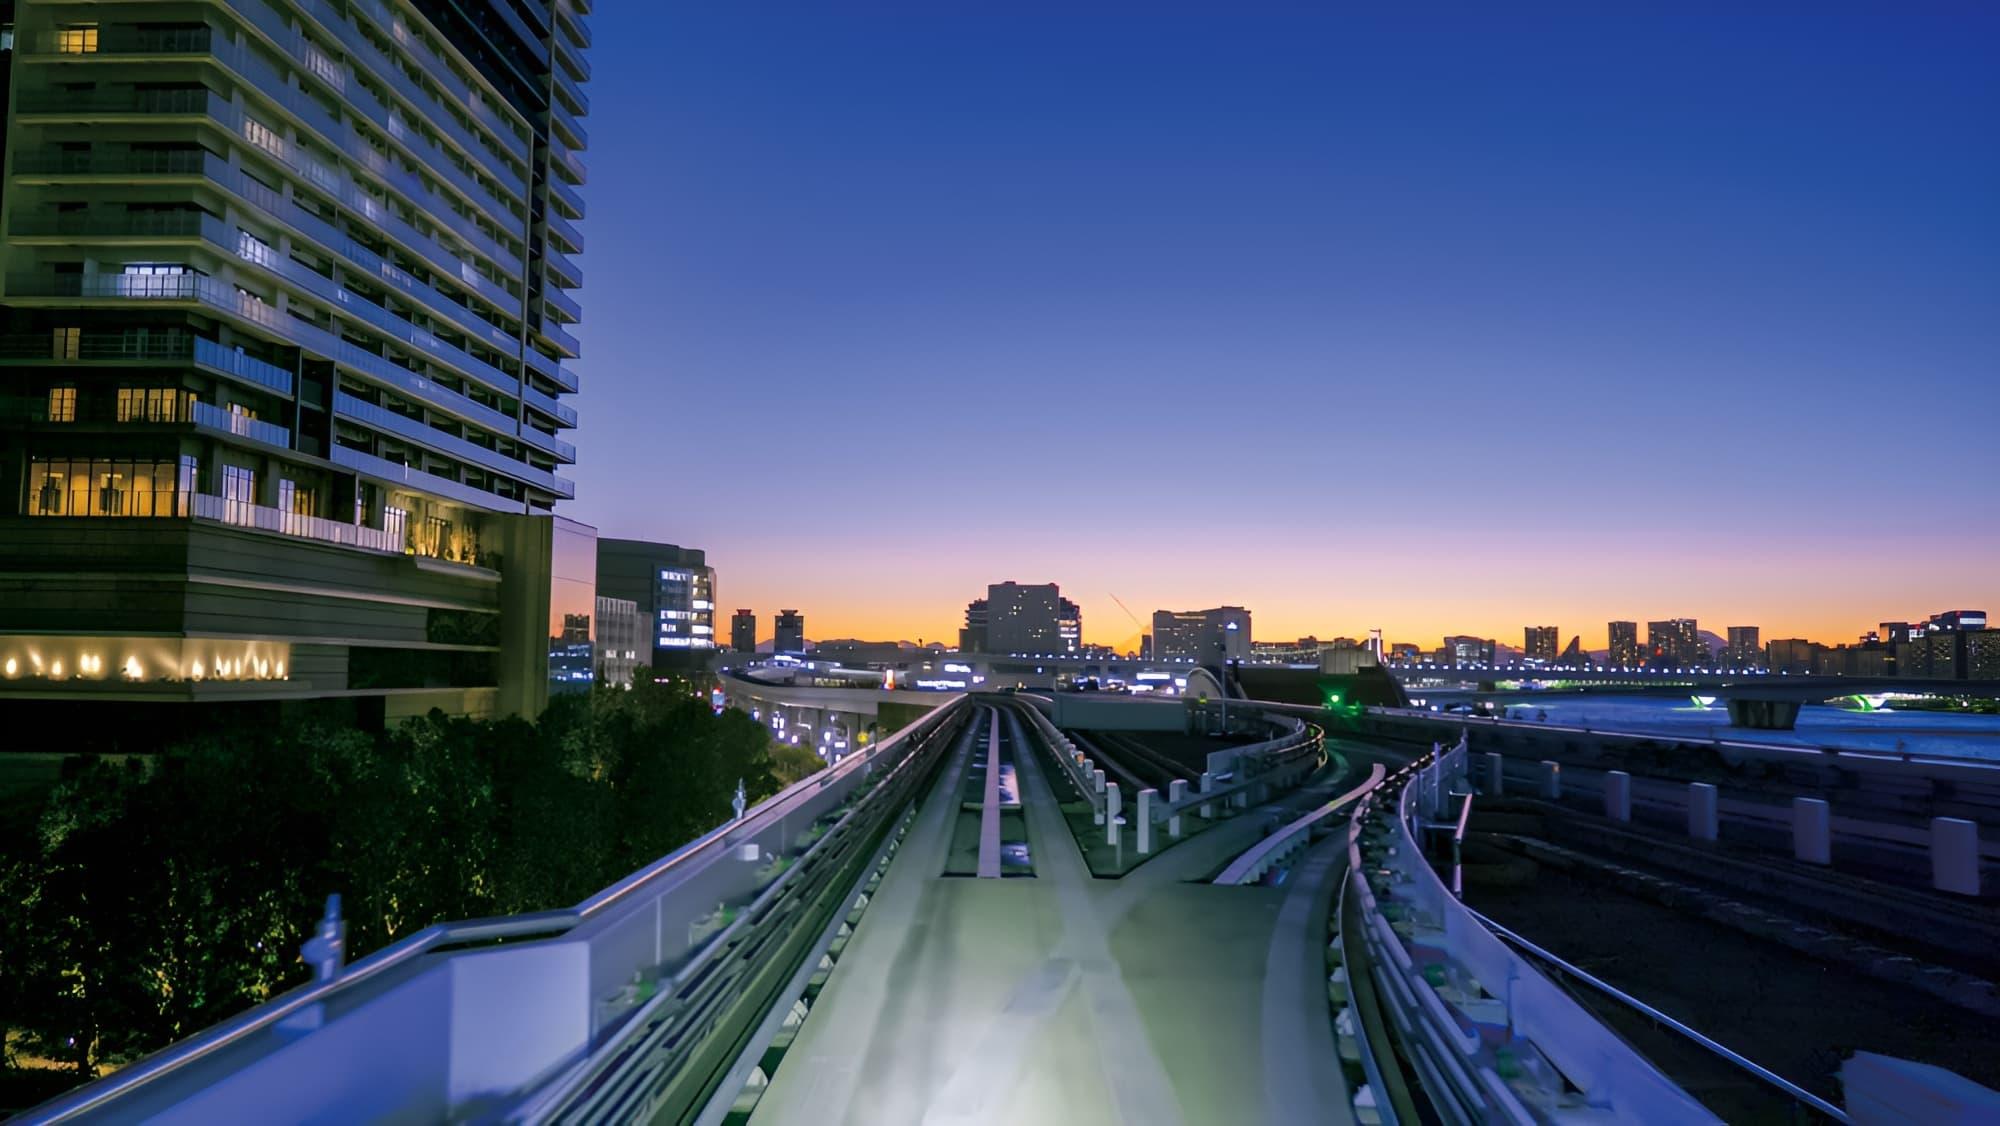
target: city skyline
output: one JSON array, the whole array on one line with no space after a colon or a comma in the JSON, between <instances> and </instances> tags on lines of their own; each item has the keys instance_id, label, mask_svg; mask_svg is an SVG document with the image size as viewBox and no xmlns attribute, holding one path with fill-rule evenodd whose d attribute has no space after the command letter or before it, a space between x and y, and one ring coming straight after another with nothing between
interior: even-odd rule
<instances>
[{"instance_id":1,"label":"city skyline","mask_svg":"<svg viewBox=\"0 0 2000 1126\"><path fill-rule=\"evenodd\" d=\"M1952 419L1993 415L2000 217L1989 204L2000 153L1967 143L2000 100L1977 43L1992 41L1992 13L1818 12L1809 30L1776 13L1470 12L1451 30L1396 12L1160 15L1139 28L1109 12L1066 12L1061 22L966 12L607 7L597 15L594 134L655 139L593 151L576 498L559 509L609 535L702 545L731 605L804 608L817 635L952 640L968 596L994 580L1057 581L1084 606L1088 640L1113 644L1139 631L1118 609L1248 604L1268 636L1383 628L1412 639L1472 630L1507 641L1529 622L1581 623L1596 648L1606 619L1692 616L1716 628L1755 622L1771 637L1849 638L1893 607L2000 603L1988 487L2000 474L1991 446L1890 407L1930 403ZM665 451L679 463L722 466L693 489L656 488Z\"/></svg>"}]
</instances>

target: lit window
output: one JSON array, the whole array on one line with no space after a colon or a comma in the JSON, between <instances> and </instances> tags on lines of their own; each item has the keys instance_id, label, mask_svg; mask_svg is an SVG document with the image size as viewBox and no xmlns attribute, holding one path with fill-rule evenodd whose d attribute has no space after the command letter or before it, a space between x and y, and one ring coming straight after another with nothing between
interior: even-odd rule
<instances>
[{"instance_id":1,"label":"lit window","mask_svg":"<svg viewBox=\"0 0 2000 1126\"><path fill-rule=\"evenodd\" d=\"M55 386L50 389L48 399L48 418L50 422L75 422L76 400L76 388L72 386Z\"/></svg>"},{"instance_id":2,"label":"lit window","mask_svg":"<svg viewBox=\"0 0 2000 1126\"><path fill-rule=\"evenodd\" d=\"M56 48L58 53L71 54L97 53L98 49L98 27L93 24L69 26L59 29L56 35Z\"/></svg>"},{"instance_id":3,"label":"lit window","mask_svg":"<svg viewBox=\"0 0 2000 1126\"><path fill-rule=\"evenodd\" d=\"M80 358L80 341L81 331L80 327L68 326L53 329L53 357L57 359L72 360Z\"/></svg>"}]
</instances>

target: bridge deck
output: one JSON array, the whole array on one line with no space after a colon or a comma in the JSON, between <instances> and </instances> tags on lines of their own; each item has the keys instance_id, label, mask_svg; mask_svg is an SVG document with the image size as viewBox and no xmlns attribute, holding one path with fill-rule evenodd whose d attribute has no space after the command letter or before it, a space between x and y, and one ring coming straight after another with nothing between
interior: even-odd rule
<instances>
[{"instance_id":1,"label":"bridge deck","mask_svg":"<svg viewBox=\"0 0 2000 1126\"><path fill-rule=\"evenodd\" d=\"M1287 890L1192 885L1256 837L1262 819L1246 816L1169 850L1117 882L1090 878L1034 755L1017 756L1037 873L1033 879L971 880L938 876L956 788L937 788L755 1113L753 1122L939 1122L1190 1123L1349 1120L1320 982L1313 881L1300 880Z\"/></svg>"}]
</instances>

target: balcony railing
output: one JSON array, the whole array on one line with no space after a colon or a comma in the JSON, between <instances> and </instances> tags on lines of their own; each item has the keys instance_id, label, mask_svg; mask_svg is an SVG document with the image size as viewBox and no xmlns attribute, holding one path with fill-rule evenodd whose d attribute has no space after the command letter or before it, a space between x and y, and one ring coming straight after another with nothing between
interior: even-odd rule
<instances>
[{"instance_id":1,"label":"balcony railing","mask_svg":"<svg viewBox=\"0 0 2000 1126\"><path fill-rule=\"evenodd\" d=\"M287 369L189 333L168 331L140 333L84 333L73 342L60 341L50 333L12 334L0 336L0 360L26 360L50 363L87 362L109 363L126 362L193 361L284 395L292 393L293 375Z\"/></svg>"},{"instance_id":2,"label":"balcony railing","mask_svg":"<svg viewBox=\"0 0 2000 1126\"><path fill-rule=\"evenodd\" d=\"M149 238L202 237L221 246L229 246L228 227L214 216L195 210L92 212L85 211L15 214L8 233L16 237L80 237Z\"/></svg>"},{"instance_id":3,"label":"balcony railing","mask_svg":"<svg viewBox=\"0 0 2000 1126\"><path fill-rule=\"evenodd\" d=\"M447 456L552 492L560 490L559 479L550 471L538 469L520 459L440 430L420 420L411 418L338 391L335 397L335 414L361 421L377 429L425 446Z\"/></svg>"},{"instance_id":4,"label":"balcony railing","mask_svg":"<svg viewBox=\"0 0 2000 1126\"><path fill-rule=\"evenodd\" d=\"M16 176L37 175L104 175L131 176L219 174L228 167L227 161L203 149L169 150L134 149L126 151L31 150L16 152L12 169Z\"/></svg>"},{"instance_id":5,"label":"balcony railing","mask_svg":"<svg viewBox=\"0 0 2000 1126\"><path fill-rule=\"evenodd\" d=\"M227 102L211 90L201 89L143 89L80 91L34 91L23 94L18 100L17 112L30 115L39 114L81 118L112 115L186 115L219 114Z\"/></svg>"},{"instance_id":6,"label":"balcony railing","mask_svg":"<svg viewBox=\"0 0 2000 1126\"><path fill-rule=\"evenodd\" d=\"M192 498L192 514L194 518L361 549L394 554L402 554L404 546L399 537L387 531L310 516L255 504L242 500L196 493Z\"/></svg>"},{"instance_id":7,"label":"balcony railing","mask_svg":"<svg viewBox=\"0 0 2000 1126\"><path fill-rule=\"evenodd\" d=\"M290 448L290 429L253 418L239 411L232 411L207 402L196 401L191 404L191 417L196 424L284 448Z\"/></svg>"}]
</instances>

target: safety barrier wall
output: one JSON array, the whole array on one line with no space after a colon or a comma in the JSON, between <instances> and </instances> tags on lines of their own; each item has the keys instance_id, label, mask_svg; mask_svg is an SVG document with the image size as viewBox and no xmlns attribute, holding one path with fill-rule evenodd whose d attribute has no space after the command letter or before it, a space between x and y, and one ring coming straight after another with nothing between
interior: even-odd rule
<instances>
[{"instance_id":1,"label":"safety barrier wall","mask_svg":"<svg viewBox=\"0 0 2000 1126\"><path fill-rule=\"evenodd\" d=\"M736 1003L765 975L773 956L797 948L792 931L817 911L904 805L928 763L971 705L957 696L882 743L795 784L698 840L567 910L433 926L359 962L334 979L305 986L28 1113L25 1122L155 1117L159 1121L440 1119L515 1104L539 1090L531 1117L559 1116L569 1095L588 1097L628 1035L652 1019L670 1015L682 1050L703 1051L711 1033L740 1018ZM651 1059L649 1077L669 1087L671 1060ZM505 939L509 945L463 947Z\"/></svg>"}]
</instances>

